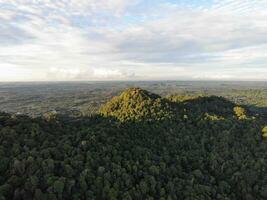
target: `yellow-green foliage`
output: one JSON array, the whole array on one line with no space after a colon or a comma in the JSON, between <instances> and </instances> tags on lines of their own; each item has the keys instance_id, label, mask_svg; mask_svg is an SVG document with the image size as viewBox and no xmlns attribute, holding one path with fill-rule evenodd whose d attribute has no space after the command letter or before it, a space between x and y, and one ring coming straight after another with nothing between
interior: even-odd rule
<instances>
[{"instance_id":1,"label":"yellow-green foliage","mask_svg":"<svg viewBox=\"0 0 267 200\"><path fill-rule=\"evenodd\" d=\"M267 126L266 126L262 129L263 137L267 138Z\"/></svg>"},{"instance_id":2,"label":"yellow-green foliage","mask_svg":"<svg viewBox=\"0 0 267 200\"><path fill-rule=\"evenodd\" d=\"M194 95L196 96L190 95L171 95L167 97L167 99L173 102L180 103L180 102L184 102L190 100L199 99L197 98L204 96L202 95Z\"/></svg>"},{"instance_id":3,"label":"yellow-green foliage","mask_svg":"<svg viewBox=\"0 0 267 200\"><path fill-rule=\"evenodd\" d=\"M56 111L51 111L46 113L43 115L43 116L45 120L49 122L50 121L55 121L57 119L57 115L58 116Z\"/></svg>"},{"instance_id":4,"label":"yellow-green foliage","mask_svg":"<svg viewBox=\"0 0 267 200\"><path fill-rule=\"evenodd\" d=\"M224 120L225 118L221 116L215 115L210 115L209 113L205 113L205 119L208 120L215 121Z\"/></svg>"},{"instance_id":5,"label":"yellow-green foliage","mask_svg":"<svg viewBox=\"0 0 267 200\"><path fill-rule=\"evenodd\" d=\"M243 119L247 119L246 113L247 113L245 109L244 108L239 106L235 106L233 110L234 110L234 112L238 119L242 120Z\"/></svg>"},{"instance_id":6,"label":"yellow-green foliage","mask_svg":"<svg viewBox=\"0 0 267 200\"><path fill-rule=\"evenodd\" d=\"M104 116L109 117L114 117L123 122L126 121L132 121L149 120L147 121L156 120L161 120L170 119L174 117L174 110L172 107L172 103L165 99L164 99L157 95L141 89L139 88L131 88L126 90L119 96L115 97L100 109L100 113Z\"/></svg>"}]
</instances>

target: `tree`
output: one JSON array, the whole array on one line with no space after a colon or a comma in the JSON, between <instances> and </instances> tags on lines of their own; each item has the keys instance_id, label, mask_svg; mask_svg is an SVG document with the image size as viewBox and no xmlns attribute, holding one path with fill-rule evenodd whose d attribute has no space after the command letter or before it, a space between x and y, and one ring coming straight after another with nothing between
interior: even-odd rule
<instances>
[{"instance_id":1,"label":"tree","mask_svg":"<svg viewBox=\"0 0 267 200\"><path fill-rule=\"evenodd\" d=\"M247 118L246 114L246 110L243 108L239 106L235 106L234 109L234 111L235 115L239 118L237 119L243 120L241 119L246 119Z\"/></svg>"},{"instance_id":2,"label":"tree","mask_svg":"<svg viewBox=\"0 0 267 200\"><path fill-rule=\"evenodd\" d=\"M266 126L262 129L263 137L266 138L267 138L267 126Z\"/></svg>"},{"instance_id":3,"label":"tree","mask_svg":"<svg viewBox=\"0 0 267 200\"><path fill-rule=\"evenodd\" d=\"M59 199L62 199L62 196L64 188L65 182L65 178L61 178L59 179L56 181L55 181L53 186L54 190L57 195Z\"/></svg>"}]
</instances>

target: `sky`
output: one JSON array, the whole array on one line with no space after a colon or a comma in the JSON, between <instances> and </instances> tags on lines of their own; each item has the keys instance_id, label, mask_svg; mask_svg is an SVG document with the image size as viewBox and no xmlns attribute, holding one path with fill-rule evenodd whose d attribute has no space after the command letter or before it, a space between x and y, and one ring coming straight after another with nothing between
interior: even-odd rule
<instances>
[{"instance_id":1,"label":"sky","mask_svg":"<svg viewBox=\"0 0 267 200\"><path fill-rule=\"evenodd\" d=\"M78 81L111 80L252 80L267 81L267 0L0 0L0 82L5 81Z\"/></svg>"}]
</instances>

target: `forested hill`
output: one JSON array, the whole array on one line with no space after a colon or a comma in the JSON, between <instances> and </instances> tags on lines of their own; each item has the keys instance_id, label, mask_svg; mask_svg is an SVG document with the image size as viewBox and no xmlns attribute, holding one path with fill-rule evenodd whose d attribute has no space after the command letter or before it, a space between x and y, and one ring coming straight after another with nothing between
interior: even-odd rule
<instances>
[{"instance_id":1,"label":"forested hill","mask_svg":"<svg viewBox=\"0 0 267 200\"><path fill-rule=\"evenodd\" d=\"M71 199L121 199L125 200L138 199L159 199L163 200L180 199L208 199L242 199L246 200L261 199L267 199L267 142L265 138L267 134L266 122L258 115L221 97L211 96L171 96L164 98L139 88L130 88L111 100L101 108L99 114L89 117L71 118L67 116L59 116L52 114L37 118L0 113L0 200L9 199L34 199L38 200Z\"/></svg>"},{"instance_id":2,"label":"forested hill","mask_svg":"<svg viewBox=\"0 0 267 200\"><path fill-rule=\"evenodd\" d=\"M129 121L135 122L142 121L172 121L197 120L203 120L209 118L214 120L241 119L248 120L254 118L245 108L241 107L222 97L212 96L182 96L172 95L166 98L161 97L139 88L129 88L123 92L118 96L115 97L103 106L100 110L101 115L107 117L113 117L122 122Z\"/></svg>"}]
</instances>

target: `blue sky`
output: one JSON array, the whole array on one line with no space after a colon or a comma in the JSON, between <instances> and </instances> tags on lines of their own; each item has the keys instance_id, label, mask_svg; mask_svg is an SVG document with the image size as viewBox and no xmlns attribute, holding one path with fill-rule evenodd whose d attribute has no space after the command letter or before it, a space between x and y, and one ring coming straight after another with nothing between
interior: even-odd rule
<instances>
[{"instance_id":1,"label":"blue sky","mask_svg":"<svg viewBox=\"0 0 267 200\"><path fill-rule=\"evenodd\" d=\"M267 0L111 0L0 0L0 81L68 81L91 80L244 80L267 80Z\"/></svg>"}]
</instances>

